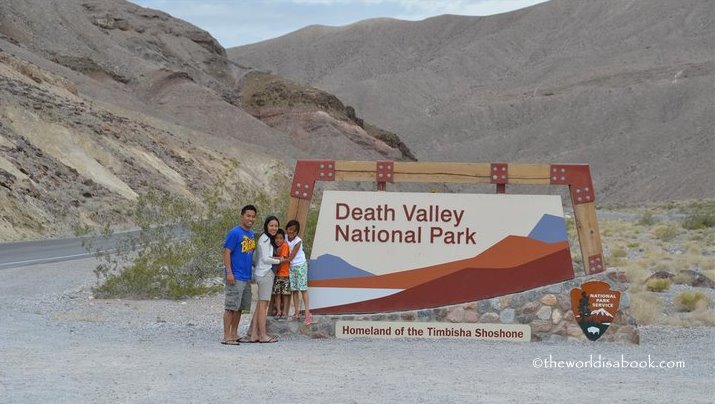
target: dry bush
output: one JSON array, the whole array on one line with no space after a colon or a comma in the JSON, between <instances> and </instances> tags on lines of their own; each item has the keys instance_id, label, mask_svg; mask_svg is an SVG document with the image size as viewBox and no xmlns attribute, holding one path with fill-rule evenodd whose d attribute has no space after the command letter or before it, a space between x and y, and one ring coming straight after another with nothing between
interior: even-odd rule
<instances>
[{"instance_id":1,"label":"dry bush","mask_svg":"<svg viewBox=\"0 0 715 404\"><path fill-rule=\"evenodd\" d=\"M680 327L715 326L715 310L697 310L689 313L681 313L681 316L667 318L666 323L668 325Z\"/></svg>"},{"instance_id":2,"label":"dry bush","mask_svg":"<svg viewBox=\"0 0 715 404\"><path fill-rule=\"evenodd\" d=\"M676 274L672 279L673 283L678 284L682 284L689 285L692 279L693 278L689 275L681 271Z\"/></svg>"},{"instance_id":3,"label":"dry bush","mask_svg":"<svg viewBox=\"0 0 715 404\"><path fill-rule=\"evenodd\" d=\"M712 302L711 297L704 293L699 291L684 291L675 296L674 302L679 311L683 311L692 312L697 310L700 311L705 311L709 307Z\"/></svg>"},{"instance_id":4,"label":"dry bush","mask_svg":"<svg viewBox=\"0 0 715 404\"><path fill-rule=\"evenodd\" d=\"M649 272L645 268L645 267L638 262L631 262L633 263L628 263L622 267L624 271L629 282L633 284L643 284L649 275Z\"/></svg>"},{"instance_id":5,"label":"dry bush","mask_svg":"<svg viewBox=\"0 0 715 404\"><path fill-rule=\"evenodd\" d=\"M647 290L654 292L662 292L669 289L673 283L668 279L662 279L654 278L647 281L646 286Z\"/></svg>"},{"instance_id":6,"label":"dry bush","mask_svg":"<svg viewBox=\"0 0 715 404\"><path fill-rule=\"evenodd\" d=\"M658 297L649 293L643 291L639 288L631 288L631 313L639 325L645 325L659 323L663 319L662 304Z\"/></svg>"},{"instance_id":7,"label":"dry bush","mask_svg":"<svg viewBox=\"0 0 715 404\"><path fill-rule=\"evenodd\" d=\"M611 257L616 258L623 258L627 256L627 255L626 251L622 248L616 248L611 251Z\"/></svg>"},{"instance_id":8,"label":"dry bush","mask_svg":"<svg viewBox=\"0 0 715 404\"><path fill-rule=\"evenodd\" d=\"M670 224L662 224L654 228L652 232L655 237L659 240L666 242L671 241L678 236L678 229L674 226Z\"/></svg>"}]
</instances>

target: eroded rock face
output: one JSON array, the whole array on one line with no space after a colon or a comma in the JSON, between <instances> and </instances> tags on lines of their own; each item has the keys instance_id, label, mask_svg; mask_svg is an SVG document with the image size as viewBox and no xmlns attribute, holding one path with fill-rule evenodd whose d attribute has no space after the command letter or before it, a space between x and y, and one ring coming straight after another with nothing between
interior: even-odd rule
<instances>
[{"instance_id":1,"label":"eroded rock face","mask_svg":"<svg viewBox=\"0 0 715 404\"><path fill-rule=\"evenodd\" d=\"M282 107L282 117L261 121L241 106L242 78L250 69L227 60L225 49L205 31L159 11L147 9L119 0L65 1L15 0L0 2L0 222L0 240L32 238L71 234L73 225L125 221L134 200L148 190L163 190L183 199L200 200L203 190L228 177L228 181L249 190L264 190L280 198L295 158L361 159L374 160L403 158L407 147L395 138L362 127L364 123L334 96L308 88L302 90L306 103L296 103L291 92L274 91L272 95Z\"/></svg>"},{"instance_id":2,"label":"eroded rock face","mask_svg":"<svg viewBox=\"0 0 715 404\"><path fill-rule=\"evenodd\" d=\"M357 116L354 108L343 104L336 96L309 86L302 85L271 74L259 72L252 72L245 75L240 82L241 90L240 103L243 108L257 118L272 127L286 132L290 135L293 145L309 153L340 155L340 149L356 145L364 149L362 154L358 149L352 159L367 155L367 152L377 151L383 158L393 160L417 160L409 149L397 135L366 123Z\"/></svg>"}]
</instances>

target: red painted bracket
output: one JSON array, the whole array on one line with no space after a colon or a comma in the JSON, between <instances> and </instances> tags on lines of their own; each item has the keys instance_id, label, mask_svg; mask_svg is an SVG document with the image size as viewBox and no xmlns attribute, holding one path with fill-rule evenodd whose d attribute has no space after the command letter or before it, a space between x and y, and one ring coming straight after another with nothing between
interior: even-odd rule
<instances>
[{"instance_id":1,"label":"red painted bracket","mask_svg":"<svg viewBox=\"0 0 715 404\"><path fill-rule=\"evenodd\" d=\"M550 167L550 185L569 185L573 205L595 202L595 193L593 187L592 179L589 165L585 164L552 164Z\"/></svg>"},{"instance_id":2,"label":"red painted bracket","mask_svg":"<svg viewBox=\"0 0 715 404\"><path fill-rule=\"evenodd\" d=\"M384 183L388 182L393 183L394 181L394 161L376 161L376 182L380 183L380 182Z\"/></svg>"},{"instance_id":3,"label":"red painted bracket","mask_svg":"<svg viewBox=\"0 0 715 404\"><path fill-rule=\"evenodd\" d=\"M311 200L313 194L316 180L323 181L335 181L335 160L297 160L296 167L290 193L292 197Z\"/></svg>"},{"instance_id":4,"label":"red painted bracket","mask_svg":"<svg viewBox=\"0 0 715 404\"><path fill-rule=\"evenodd\" d=\"M508 163L491 163L491 183L496 184L508 184Z\"/></svg>"},{"instance_id":5,"label":"red painted bracket","mask_svg":"<svg viewBox=\"0 0 715 404\"><path fill-rule=\"evenodd\" d=\"M589 257L588 262L588 266L586 272L589 274L599 273L604 271L604 267L603 260L601 254L597 254Z\"/></svg>"}]
</instances>

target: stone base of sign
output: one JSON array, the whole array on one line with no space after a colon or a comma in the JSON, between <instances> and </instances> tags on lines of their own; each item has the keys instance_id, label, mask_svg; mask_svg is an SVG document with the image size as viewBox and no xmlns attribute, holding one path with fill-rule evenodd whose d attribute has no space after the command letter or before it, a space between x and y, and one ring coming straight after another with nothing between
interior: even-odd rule
<instances>
[{"instance_id":1,"label":"stone base of sign","mask_svg":"<svg viewBox=\"0 0 715 404\"><path fill-rule=\"evenodd\" d=\"M344 315L314 315L314 323L310 325L303 325L302 321L288 321L268 317L267 326L269 334L287 337L301 335L313 338L335 338L335 321L386 321L419 322L527 324L531 327L531 341L565 342L572 341L589 341L575 320L571 307L570 291L583 283L594 280L607 282L613 290L621 291L621 301L617 316L599 341L621 342L631 344L639 344L639 334L636 322L630 313L630 296L627 290L628 284L623 282L622 273L613 271L603 273L579 277L572 280L527 291L479 301L423 310L387 313Z\"/></svg>"}]
</instances>

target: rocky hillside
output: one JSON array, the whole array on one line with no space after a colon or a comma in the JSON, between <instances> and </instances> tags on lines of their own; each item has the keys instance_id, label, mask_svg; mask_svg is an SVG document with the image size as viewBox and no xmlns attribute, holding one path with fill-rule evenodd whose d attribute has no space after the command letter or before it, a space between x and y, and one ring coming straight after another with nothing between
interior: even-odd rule
<instances>
[{"instance_id":1,"label":"rocky hillside","mask_svg":"<svg viewBox=\"0 0 715 404\"><path fill-rule=\"evenodd\" d=\"M342 155L345 149L357 144L365 146L370 152L376 151L389 160L417 160L409 149L397 135L366 123L357 116L354 107L344 105L337 97L324 91L302 85L269 73L251 72L241 78L240 104L243 109L270 126L282 130L290 135L294 145L299 148L303 147L306 152L327 156ZM353 159L370 158L365 152L360 155L353 155Z\"/></svg>"},{"instance_id":2,"label":"rocky hillside","mask_svg":"<svg viewBox=\"0 0 715 404\"><path fill-rule=\"evenodd\" d=\"M370 130L335 97L321 91L319 98L330 99L326 110L319 101L309 108L279 99L290 94L268 92L286 116L301 115L299 126L291 119L263 121L261 109L243 101L252 77L261 77L254 69L228 61L225 50L208 33L159 11L146 9L121 0L73 1L15 0L0 2L0 241L71 234L72 225L122 222L136 197L150 189L164 190L185 198L198 200L203 190L219 182L249 190L281 194L295 158L317 158L412 159L408 149L394 136Z\"/></svg>"},{"instance_id":3,"label":"rocky hillside","mask_svg":"<svg viewBox=\"0 0 715 404\"><path fill-rule=\"evenodd\" d=\"M522 10L486 17L444 15L417 22L383 19L369 20L342 27L311 26L279 38L228 50L229 57L237 63L255 66L332 93L359 110L365 118L399 134L420 160L456 161L569 162L591 163L595 173L595 182L602 202L639 202L715 196L715 114L713 108L715 101L715 9L711 0L598 0L554 0Z\"/></svg>"}]
</instances>

